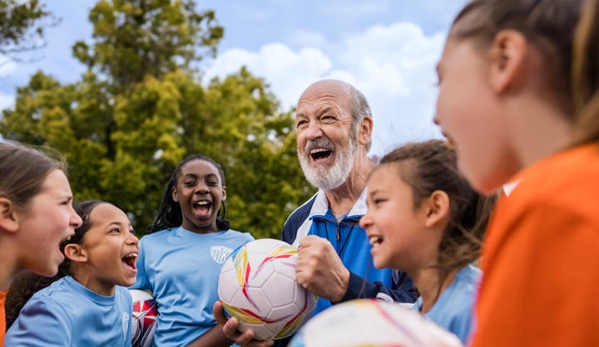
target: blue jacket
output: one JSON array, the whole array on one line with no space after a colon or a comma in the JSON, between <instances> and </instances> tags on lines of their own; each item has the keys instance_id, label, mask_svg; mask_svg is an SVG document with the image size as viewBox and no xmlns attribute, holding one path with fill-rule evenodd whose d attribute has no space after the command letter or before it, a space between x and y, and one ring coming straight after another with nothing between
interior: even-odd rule
<instances>
[{"instance_id":1,"label":"blue jacket","mask_svg":"<svg viewBox=\"0 0 599 347\"><path fill-rule=\"evenodd\" d=\"M377 298L389 301L413 303L417 296L412 280L404 273L397 270L387 268L380 270L374 267L370 250L371 246L364 230L358 225L360 218L367 212L366 201L366 191L363 192L352 208L338 224L329 208L328 201L323 191L319 190L317 194L293 212L286 221L282 234L282 240L297 247L301 239L308 235L316 235L328 239L335 248L343 263L350 272L350 279L347 291L341 302L359 298ZM333 305L327 299L319 298L318 303L312 316ZM286 346L292 337L275 341L274 347Z\"/></svg>"},{"instance_id":2,"label":"blue jacket","mask_svg":"<svg viewBox=\"0 0 599 347\"><path fill-rule=\"evenodd\" d=\"M319 190L316 195L293 212L285 223L282 234L282 240L297 246L302 238L308 235L316 235L328 239L337 251L343 263L350 272L350 280L348 289L341 302L358 298L380 298L388 301L407 302L412 303L417 297L412 281L405 273L390 269L375 269L370 252L371 246L364 230L359 225L359 219L366 213L365 190L361 195L347 215L337 224L334 216L329 209L328 201L323 191ZM332 305L329 301L321 298L315 311L314 315Z\"/></svg>"}]
</instances>

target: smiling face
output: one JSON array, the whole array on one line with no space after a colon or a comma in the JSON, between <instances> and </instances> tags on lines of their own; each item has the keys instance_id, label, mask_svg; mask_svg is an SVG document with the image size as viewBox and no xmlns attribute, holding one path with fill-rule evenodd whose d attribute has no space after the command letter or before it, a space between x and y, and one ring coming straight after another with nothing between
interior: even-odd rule
<instances>
[{"instance_id":1,"label":"smiling face","mask_svg":"<svg viewBox=\"0 0 599 347\"><path fill-rule=\"evenodd\" d=\"M314 186L324 190L330 190L338 187L346 181L353 167L358 145L356 130L353 123L350 111L350 93L347 86L335 81L323 81L310 86L302 95L298 103L296 114L297 148L299 162L307 180Z\"/></svg>"},{"instance_id":2,"label":"smiling face","mask_svg":"<svg viewBox=\"0 0 599 347\"><path fill-rule=\"evenodd\" d=\"M198 159L187 162L183 165L177 179L176 188L173 189L172 196L173 200L180 204L182 215L182 227L188 230L199 233L217 232L220 231L216 224L216 220L221 202L226 199L226 190L223 184L219 169L207 161Z\"/></svg>"},{"instance_id":3,"label":"smiling face","mask_svg":"<svg viewBox=\"0 0 599 347\"><path fill-rule=\"evenodd\" d=\"M66 247L79 247L81 253L84 257L84 263L72 258L73 276L88 288L100 294L107 295L113 295L115 285L130 286L135 283L137 272L136 263L139 250L139 244L127 215L120 209L110 203L101 203L94 207L89 216L91 227L85 232L81 244L70 244ZM73 266L79 262L82 266ZM65 254L70 254L66 249Z\"/></svg>"},{"instance_id":4,"label":"smiling face","mask_svg":"<svg viewBox=\"0 0 599 347\"><path fill-rule=\"evenodd\" d=\"M27 269L36 273L47 276L52 276L57 273L59 264L63 261L64 257L60 250L61 241L73 235L75 229L81 225L81 219L73 209L72 204L72 192L65 173L58 168L49 173L44 182L42 191L32 199L25 212L19 213L21 221L18 232L18 244L24 245L19 266L19 270Z\"/></svg>"},{"instance_id":5,"label":"smiling face","mask_svg":"<svg viewBox=\"0 0 599 347\"><path fill-rule=\"evenodd\" d=\"M450 35L437 68L439 80L439 91L436 110L435 121L442 129L443 133L455 147L457 152L459 169L476 189L484 193L490 193L511 177L516 171L517 160L513 149L511 129L506 109L507 100L496 94L489 79L492 67L485 59L483 49L477 49L469 39L458 41L452 39Z\"/></svg>"},{"instance_id":6,"label":"smiling face","mask_svg":"<svg viewBox=\"0 0 599 347\"><path fill-rule=\"evenodd\" d=\"M368 211L360 220L360 226L365 230L372 245L371 252L375 267L380 268L389 267L405 271L409 274L426 265L436 260L434 255L438 246L438 235L427 231L426 224L426 211L425 204L421 203L415 208L412 187L402 180L399 173L403 166L408 165L410 161L404 161L398 163L384 164L376 168L369 179L367 189L367 201Z\"/></svg>"}]
</instances>

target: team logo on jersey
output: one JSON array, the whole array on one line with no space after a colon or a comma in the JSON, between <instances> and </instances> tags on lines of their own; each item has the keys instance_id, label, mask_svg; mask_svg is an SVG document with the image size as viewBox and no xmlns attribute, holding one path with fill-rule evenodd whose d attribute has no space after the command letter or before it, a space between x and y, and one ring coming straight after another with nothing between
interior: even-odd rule
<instances>
[{"instance_id":1,"label":"team logo on jersey","mask_svg":"<svg viewBox=\"0 0 599 347\"><path fill-rule=\"evenodd\" d=\"M212 246L210 250L210 254L214 261L219 264L223 264L232 251L232 249L228 247L222 246Z\"/></svg>"}]
</instances>

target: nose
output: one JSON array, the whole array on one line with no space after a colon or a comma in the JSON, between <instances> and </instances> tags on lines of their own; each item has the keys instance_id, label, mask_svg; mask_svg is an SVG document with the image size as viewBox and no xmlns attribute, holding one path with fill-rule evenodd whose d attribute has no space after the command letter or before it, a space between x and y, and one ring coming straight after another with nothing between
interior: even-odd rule
<instances>
[{"instance_id":1,"label":"nose","mask_svg":"<svg viewBox=\"0 0 599 347\"><path fill-rule=\"evenodd\" d=\"M361 228L365 230L372 225L372 220L368 213L367 213L361 217L359 221L359 224Z\"/></svg>"},{"instance_id":2,"label":"nose","mask_svg":"<svg viewBox=\"0 0 599 347\"><path fill-rule=\"evenodd\" d=\"M198 194L206 194L209 192L209 188L207 184L205 182L201 182L197 185L195 193Z\"/></svg>"},{"instance_id":3,"label":"nose","mask_svg":"<svg viewBox=\"0 0 599 347\"><path fill-rule=\"evenodd\" d=\"M132 245L138 245L139 241L139 240L135 234L131 233L128 235L130 235L127 239L127 244Z\"/></svg>"},{"instance_id":4,"label":"nose","mask_svg":"<svg viewBox=\"0 0 599 347\"><path fill-rule=\"evenodd\" d=\"M317 138L319 138L323 136L323 132L320 124L317 122L311 121L313 122L310 122L306 130L305 131L305 135L307 140L313 140Z\"/></svg>"},{"instance_id":5,"label":"nose","mask_svg":"<svg viewBox=\"0 0 599 347\"><path fill-rule=\"evenodd\" d=\"M80 227L82 223L82 219L81 218L76 212L71 205L71 212L70 225L75 229Z\"/></svg>"}]
</instances>

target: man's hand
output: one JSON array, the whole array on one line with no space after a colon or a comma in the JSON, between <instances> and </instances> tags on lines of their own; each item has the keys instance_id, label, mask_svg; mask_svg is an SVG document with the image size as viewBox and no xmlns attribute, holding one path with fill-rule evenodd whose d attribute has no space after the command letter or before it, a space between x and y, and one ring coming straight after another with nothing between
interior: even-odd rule
<instances>
[{"instance_id":1,"label":"man's hand","mask_svg":"<svg viewBox=\"0 0 599 347\"><path fill-rule=\"evenodd\" d=\"M213 310L215 319L222 327L224 334L236 343L243 347L268 347L272 346L274 342L271 340L265 340L263 341L254 339L254 334L253 330L249 329L243 332L238 331L239 322L235 317L228 319L226 318L223 311L223 304L218 300L213 306Z\"/></svg>"},{"instance_id":2,"label":"man's hand","mask_svg":"<svg viewBox=\"0 0 599 347\"><path fill-rule=\"evenodd\" d=\"M344 265L330 242L327 240L317 236L311 235L303 238L300 242L300 247L296 267L298 283L309 291L318 296L329 300L334 303L338 302L342 299L346 292L349 284L350 272Z\"/></svg>"}]
</instances>

